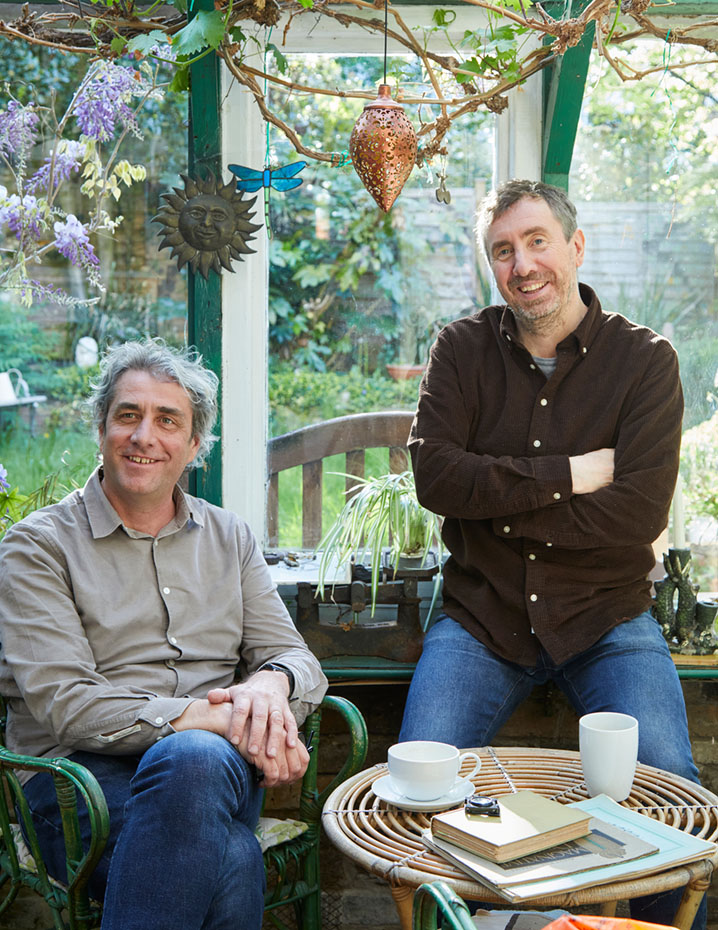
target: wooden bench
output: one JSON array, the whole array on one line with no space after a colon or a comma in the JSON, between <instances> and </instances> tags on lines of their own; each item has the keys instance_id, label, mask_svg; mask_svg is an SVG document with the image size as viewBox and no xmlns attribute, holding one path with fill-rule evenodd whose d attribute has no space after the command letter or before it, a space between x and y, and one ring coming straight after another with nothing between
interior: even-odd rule
<instances>
[{"instance_id":1,"label":"wooden bench","mask_svg":"<svg viewBox=\"0 0 718 930\"><path fill-rule=\"evenodd\" d=\"M268 463L269 485L267 506L268 538L270 547L276 546L278 541L278 476L279 472L302 465L302 546L308 549L316 548L322 537L322 491L323 459L336 454L346 454L345 474L362 478L365 473L365 450L372 448L389 448L389 468L392 473L400 473L408 467L406 444L414 414L406 411L389 411L356 414L332 419L285 434L270 440L268 444ZM349 492L356 482L347 477L346 488Z\"/></svg>"}]
</instances>

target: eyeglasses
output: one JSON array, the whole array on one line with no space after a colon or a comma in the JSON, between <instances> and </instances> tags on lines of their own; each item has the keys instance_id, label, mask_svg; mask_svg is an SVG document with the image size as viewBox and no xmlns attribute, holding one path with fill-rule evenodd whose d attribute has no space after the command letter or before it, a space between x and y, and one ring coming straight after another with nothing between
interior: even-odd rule
<instances>
[{"instance_id":1,"label":"eyeglasses","mask_svg":"<svg viewBox=\"0 0 718 930\"><path fill-rule=\"evenodd\" d=\"M467 816L481 816L499 818L501 815L498 801L494 798L484 796L475 794L465 800L464 809Z\"/></svg>"}]
</instances>

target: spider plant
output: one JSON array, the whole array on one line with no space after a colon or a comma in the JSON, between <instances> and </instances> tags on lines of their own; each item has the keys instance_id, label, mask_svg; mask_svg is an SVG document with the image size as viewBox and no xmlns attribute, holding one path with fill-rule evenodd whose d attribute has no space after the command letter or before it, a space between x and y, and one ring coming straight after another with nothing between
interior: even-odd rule
<instances>
[{"instance_id":1,"label":"spider plant","mask_svg":"<svg viewBox=\"0 0 718 930\"><path fill-rule=\"evenodd\" d=\"M332 525L319 544L318 591L323 596L325 578L330 567L340 567L351 560L370 565L371 571L372 616L375 609L378 585L381 577L384 550L389 547L385 563L396 573L403 557L414 557L422 568L432 548L437 549L439 566L443 552L440 533L440 518L421 506L417 499L413 473L408 470L397 474L385 474L370 478L359 478L348 499ZM434 597L435 601L440 576L437 574Z\"/></svg>"}]
</instances>

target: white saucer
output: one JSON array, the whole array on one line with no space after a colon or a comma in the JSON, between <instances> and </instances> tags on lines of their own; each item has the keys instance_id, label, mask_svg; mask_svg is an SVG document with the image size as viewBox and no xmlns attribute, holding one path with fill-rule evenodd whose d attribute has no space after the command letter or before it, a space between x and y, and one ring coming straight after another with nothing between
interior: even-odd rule
<instances>
[{"instance_id":1,"label":"white saucer","mask_svg":"<svg viewBox=\"0 0 718 930\"><path fill-rule=\"evenodd\" d=\"M392 786L390 776L386 774L376 779L372 784L372 791L379 798L401 809L422 812L430 812L442 810L459 805L464 799L474 793L474 786L469 778L461 778L448 793L438 798L428 801L419 801L408 798L396 792Z\"/></svg>"}]
</instances>

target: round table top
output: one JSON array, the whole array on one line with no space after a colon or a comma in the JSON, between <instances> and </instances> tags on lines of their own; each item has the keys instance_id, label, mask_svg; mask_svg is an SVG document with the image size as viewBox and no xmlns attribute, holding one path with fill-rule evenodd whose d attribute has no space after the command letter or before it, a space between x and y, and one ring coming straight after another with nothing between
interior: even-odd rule
<instances>
[{"instance_id":1,"label":"round table top","mask_svg":"<svg viewBox=\"0 0 718 930\"><path fill-rule=\"evenodd\" d=\"M462 898L506 904L505 900L470 878L447 861L426 849L420 838L422 831L429 826L431 814L401 810L377 798L371 787L373 782L386 772L386 764L380 764L357 774L340 785L327 799L322 818L324 827L331 841L347 856L394 886L417 887L424 882L445 879ZM482 760L481 771L471 779L481 794L495 796L509 793L513 790L528 789L565 803L586 799L588 795L582 774L578 752L529 748L482 748L477 750ZM715 843L718 839L718 797L700 786L680 777L656 768L638 764L631 794L622 805ZM697 862L639 878L576 890L571 893L532 899L532 905L565 907L627 898L680 887L695 879L709 877L718 860L718 849L715 855Z\"/></svg>"}]
</instances>

